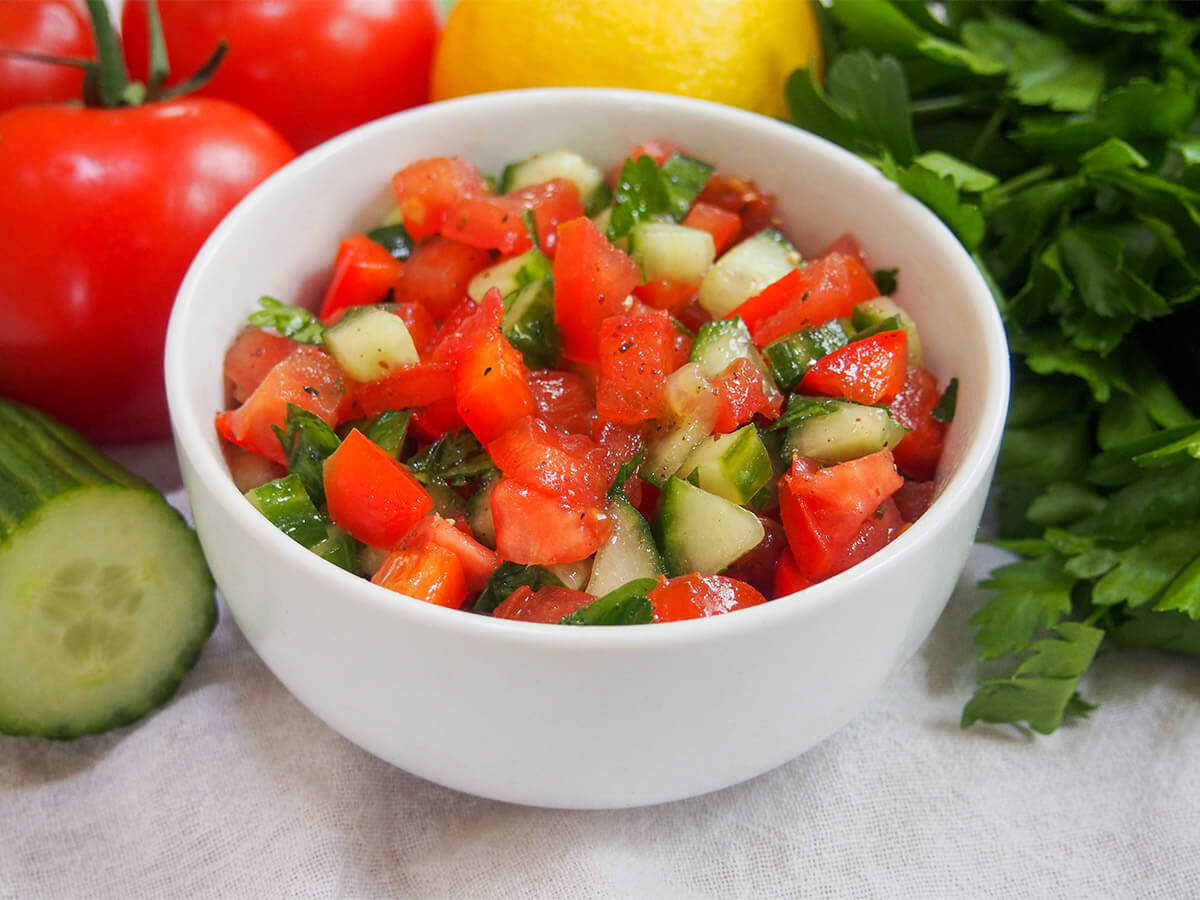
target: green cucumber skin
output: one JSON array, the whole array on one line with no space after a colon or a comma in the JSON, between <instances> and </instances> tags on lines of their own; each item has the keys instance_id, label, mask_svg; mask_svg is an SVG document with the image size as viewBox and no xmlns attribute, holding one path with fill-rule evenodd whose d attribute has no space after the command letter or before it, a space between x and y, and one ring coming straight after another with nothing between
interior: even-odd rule
<instances>
[{"instance_id":1,"label":"green cucumber skin","mask_svg":"<svg viewBox=\"0 0 1200 900\"><path fill-rule=\"evenodd\" d=\"M139 522L152 522L156 534L168 534L188 570L180 578L194 581L194 605L185 612L193 619L187 639L180 643L175 654L156 669L157 682L134 695L113 699L107 708L55 721L28 715L22 707L23 698L0 690L0 733L66 741L133 723L169 700L195 664L218 621L215 585L194 532L180 513L168 504L153 486L104 457L74 431L32 408L0 400L0 573L25 561L14 562L10 555L26 533L53 519L58 507L83 501L109 509L118 506L139 508ZM25 597L0 595L0 613L7 604L20 605Z\"/></svg>"}]
</instances>

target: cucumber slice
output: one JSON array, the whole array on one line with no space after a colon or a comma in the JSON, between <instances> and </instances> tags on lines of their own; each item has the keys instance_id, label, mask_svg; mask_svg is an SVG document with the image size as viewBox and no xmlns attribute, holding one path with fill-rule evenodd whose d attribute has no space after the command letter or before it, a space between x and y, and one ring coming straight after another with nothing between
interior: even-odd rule
<instances>
[{"instance_id":1,"label":"cucumber slice","mask_svg":"<svg viewBox=\"0 0 1200 900\"><path fill-rule=\"evenodd\" d=\"M809 402L826 407L829 413L805 418L788 428L784 446L785 459L789 461L796 456L806 457L824 463L836 463L864 456L882 449L895 447L909 430L895 420L887 408L878 406L869 406L844 400L828 398L807 398Z\"/></svg>"},{"instance_id":2,"label":"cucumber slice","mask_svg":"<svg viewBox=\"0 0 1200 900\"><path fill-rule=\"evenodd\" d=\"M737 317L706 322L702 325L693 343L689 360L700 364L704 377L711 379L718 377L737 358L747 358L762 374L762 385L764 394L768 399L782 396L771 371L751 339L750 333L742 320Z\"/></svg>"},{"instance_id":3,"label":"cucumber slice","mask_svg":"<svg viewBox=\"0 0 1200 900\"><path fill-rule=\"evenodd\" d=\"M543 369L552 367L557 363L561 354L561 342L555 321L553 280L549 276L528 284L505 300L506 308L501 325L502 331L511 344L521 352L527 366L532 369Z\"/></svg>"},{"instance_id":4,"label":"cucumber slice","mask_svg":"<svg viewBox=\"0 0 1200 900\"><path fill-rule=\"evenodd\" d=\"M485 269L474 276L469 283L466 293L479 303L490 288L495 287L499 289L502 296L506 297L526 285L550 275L552 268L551 262L540 249L535 247L523 253Z\"/></svg>"},{"instance_id":5,"label":"cucumber slice","mask_svg":"<svg viewBox=\"0 0 1200 900\"><path fill-rule=\"evenodd\" d=\"M181 517L149 484L117 467L70 430L31 409L0 401L0 732L68 739L130 723L169 699L194 663L217 620L213 583L195 536Z\"/></svg>"},{"instance_id":6,"label":"cucumber slice","mask_svg":"<svg viewBox=\"0 0 1200 900\"><path fill-rule=\"evenodd\" d=\"M770 456L754 425L747 425L729 434L711 436L692 452L679 469L679 477L694 483L702 489L740 505L746 504L771 480L773 472Z\"/></svg>"},{"instance_id":7,"label":"cucumber slice","mask_svg":"<svg viewBox=\"0 0 1200 900\"><path fill-rule=\"evenodd\" d=\"M359 382L370 382L386 375L402 366L419 362L419 356L405 323L397 314L372 306L351 308L337 323L326 328L323 339L325 347L348 375Z\"/></svg>"},{"instance_id":8,"label":"cucumber slice","mask_svg":"<svg viewBox=\"0 0 1200 900\"><path fill-rule=\"evenodd\" d=\"M719 258L700 283L698 298L701 305L714 319L722 319L751 297L756 295L801 263L802 258L792 245L775 229L767 228L737 244Z\"/></svg>"},{"instance_id":9,"label":"cucumber slice","mask_svg":"<svg viewBox=\"0 0 1200 900\"><path fill-rule=\"evenodd\" d=\"M670 478L664 486L654 526L654 532L662 549L667 572L673 576L691 573L718 574L763 540L765 531L761 521L751 512L725 499L677 478Z\"/></svg>"},{"instance_id":10,"label":"cucumber slice","mask_svg":"<svg viewBox=\"0 0 1200 900\"><path fill-rule=\"evenodd\" d=\"M804 328L773 341L763 348L763 354L770 369L779 386L789 391L798 384L808 370L818 359L846 345L849 339L841 323L835 319L816 327Z\"/></svg>"},{"instance_id":11,"label":"cucumber slice","mask_svg":"<svg viewBox=\"0 0 1200 900\"><path fill-rule=\"evenodd\" d=\"M600 597L635 579L648 577L655 578L664 572L663 563L648 524L639 512L624 497L612 497L606 508L612 522L612 528L605 542L596 552L586 589L588 593Z\"/></svg>"},{"instance_id":12,"label":"cucumber slice","mask_svg":"<svg viewBox=\"0 0 1200 900\"><path fill-rule=\"evenodd\" d=\"M851 320L854 328L859 332L875 327L892 318L898 319L898 327L907 333L907 362L911 365L920 367L924 365L923 350L915 321L893 299L883 296L856 304L851 313Z\"/></svg>"},{"instance_id":13,"label":"cucumber slice","mask_svg":"<svg viewBox=\"0 0 1200 900\"><path fill-rule=\"evenodd\" d=\"M646 281L666 280L697 285L715 260L715 247L712 235L705 231L677 224L656 222L641 222L629 232L630 255L641 264Z\"/></svg>"},{"instance_id":14,"label":"cucumber slice","mask_svg":"<svg viewBox=\"0 0 1200 900\"><path fill-rule=\"evenodd\" d=\"M533 156L506 166L500 180L500 193L506 193L527 186L541 184L556 178L560 178L573 182L579 190L581 200L587 205L589 201L604 184L604 175L601 170L573 151L562 149Z\"/></svg>"},{"instance_id":15,"label":"cucumber slice","mask_svg":"<svg viewBox=\"0 0 1200 900\"><path fill-rule=\"evenodd\" d=\"M646 457L639 469L639 475L653 484L659 485L676 472L690 453L712 432L717 416L717 395L715 389L703 376L697 363L687 363L667 378L664 387L665 424L661 433L651 441L646 451Z\"/></svg>"}]
</instances>

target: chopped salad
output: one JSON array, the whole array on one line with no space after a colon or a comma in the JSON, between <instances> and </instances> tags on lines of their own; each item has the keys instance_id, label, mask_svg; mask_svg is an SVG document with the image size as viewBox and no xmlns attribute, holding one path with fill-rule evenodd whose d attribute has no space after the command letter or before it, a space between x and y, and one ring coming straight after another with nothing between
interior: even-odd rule
<instances>
[{"instance_id":1,"label":"chopped salad","mask_svg":"<svg viewBox=\"0 0 1200 900\"><path fill-rule=\"evenodd\" d=\"M720 614L793 593L842 571L889 543L927 509L957 384L941 389L925 365L916 323L891 297L898 273L871 270L853 235L844 235L807 259L787 240L770 195L749 179L723 173L666 142L651 140L607 173L572 150L555 150L513 163L495 181L459 157L421 159L394 174L395 209L376 229L343 239L318 312L264 297L224 358L229 407L215 417L234 479L252 504L289 536L330 562L418 600L504 618L563 624L637 624Z\"/></svg>"}]
</instances>

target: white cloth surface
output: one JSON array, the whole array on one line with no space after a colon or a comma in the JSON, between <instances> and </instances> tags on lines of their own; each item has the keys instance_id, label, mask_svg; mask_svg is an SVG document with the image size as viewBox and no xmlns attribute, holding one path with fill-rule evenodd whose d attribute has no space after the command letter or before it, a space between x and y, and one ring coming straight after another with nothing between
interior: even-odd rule
<instances>
[{"instance_id":1,"label":"white cloth surface","mask_svg":"<svg viewBox=\"0 0 1200 900\"><path fill-rule=\"evenodd\" d=\"M979 675L968 618L986 599L974 584L1000 557L995 550L977 546L951 603L926 644L850 725L805 755L755 780L704 797L642 809L600 812L543 811L475 798L422 781L369 755L332 731L292 698L255 655L226 611L196 667L172 701L140 724L69 743L0 736L0 898L283 897L540 898L918 897L1200 897L1200 661L1148 652L1115 655L1098 661L1084 694L1101 706L1090 718L1042 738L1008 727L958 728L959 715ZM163 448L116 454L165 489L177 484L173 456ZM178 488L168 496L180 506L187 502Z\"/></svg>"}]
</instances>

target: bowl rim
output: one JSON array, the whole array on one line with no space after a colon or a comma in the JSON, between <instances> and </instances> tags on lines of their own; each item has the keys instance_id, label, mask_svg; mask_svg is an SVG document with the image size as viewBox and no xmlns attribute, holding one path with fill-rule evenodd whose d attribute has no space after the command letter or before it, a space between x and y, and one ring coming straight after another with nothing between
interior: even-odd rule
<instances>
[{"instance_id":1,"label":"bowl rim","mask_svg":"<svg viewBox=\"0 0 1200 900\"><path fill-rule=\"evenodd\" d=\"M655 624L649 628L553 628L541 623L502 619L437 606L384 588L326 562L286 537L248 504L231 479L214 432L206 435L200 425L206 414L192 403L188 383L201 374L189 372L187 330L195 311L203 308L200 289L206 274L253 209L279 195L349 147L394 130L459 118L530 106L569 104L616 104L682 110L689 116L711 119L715 125L766 134L769 140L787 140L830 165L844 167L871 181L900 190L869 163L823 138L785 122L708 101L646 91L605 88L534 88L469 96L408 109L358 127L298 156L259 184L218 224L192 262L178 292L169 322L164 355L165 380L177 453L189 461L201 487L207 491L221 511L324 591L337 591L340 603L355 602L414 625L457 630L463 635L521 645L621 650L726 640L738 634L776 626L786 619L811 615L832 604L913 547L946 528L990 473L998 450L1006 414L1009 389L1008 349L1003 325L987 283L957 238L936 215L910 195L896 197L906 216L937 237L949 261L971 289L963 300L979 325L985 359L980 423L963 448L963 457L925 513L885 547L845 571L804 590L724 615Z\"/></svg>"}]
</instances>

